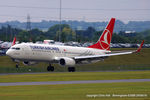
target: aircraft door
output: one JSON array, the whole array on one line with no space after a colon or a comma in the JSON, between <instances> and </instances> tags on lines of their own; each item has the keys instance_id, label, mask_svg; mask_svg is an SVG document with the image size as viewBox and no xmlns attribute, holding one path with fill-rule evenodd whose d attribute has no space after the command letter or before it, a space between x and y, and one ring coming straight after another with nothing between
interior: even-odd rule
<instances>
[{"instance_id":1,"label":"aircraft door","mask_svg":"<svg viewBox=\"0 0 150 100\"><path fill-rule=\"evenodd\" d=\"M30 52L28 46L24 45L22 48L22 52L23 50L22 55L25 57L23 58L27 58L28 59L30 55Z\"/></svg>"}]
</instances>

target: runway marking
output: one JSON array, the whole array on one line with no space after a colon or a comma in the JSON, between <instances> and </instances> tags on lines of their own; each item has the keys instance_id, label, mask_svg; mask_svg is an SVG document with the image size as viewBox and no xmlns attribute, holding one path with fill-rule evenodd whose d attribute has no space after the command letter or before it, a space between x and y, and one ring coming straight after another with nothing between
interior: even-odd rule
<instances>
[{"instance_id":1,"label":"runway marking","mask_svg":"<svg viewBox=\"0 0 150 100\"><path fill-rule=\"evenodd\" d=\"M94 80L80 81L54 81L40 82L20 82L6 83L0 83L0 86L16 86L31 85L49 85L64 84L79 84L94 83L111 83L126 82L150 82L150 79L123 79L121 80Z\"/></svg>"}]
</instances>

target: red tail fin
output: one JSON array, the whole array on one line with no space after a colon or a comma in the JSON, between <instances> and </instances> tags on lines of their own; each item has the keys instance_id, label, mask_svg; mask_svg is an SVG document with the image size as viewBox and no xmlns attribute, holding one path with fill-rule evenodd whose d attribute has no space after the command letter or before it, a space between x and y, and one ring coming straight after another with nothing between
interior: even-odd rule
<instances>
[{"instance_id":1,"label":"red tail fin","mask_svg":"<svg viewBox=\"0 0 150 100\"><path fill-rule=\"evenodd\" d=\"M12 46L15 45L16 39L16 37L14 37L12 44Z\"/></svg>"},{"instance_id":2,"label":"red tail fin","mask_svg":"<svg viewBox=\"0 0 150 100\"><path fill-rule=\"evenodd\" d=\"M115 22L115 18L111 18L111 19L107 26L103 32L101 36L97 42L97 43L90 46L89 47L89 48L93 48L106 50L110 50L110 45L112 37L112 35L114 27Z\"/></svg>"}]
</instances>

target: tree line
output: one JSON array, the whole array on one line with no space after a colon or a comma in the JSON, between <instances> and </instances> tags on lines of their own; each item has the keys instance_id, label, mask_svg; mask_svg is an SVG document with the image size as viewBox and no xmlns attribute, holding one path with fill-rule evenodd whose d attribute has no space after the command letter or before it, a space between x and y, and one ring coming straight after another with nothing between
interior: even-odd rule
<instances>
[{"instance_id":1,"label":"tree line","mask_svg":"<svg viewBox=\"0 0 150 100\"><path fill-rule=\"evenodd\" d=\"M47 31L43 31L37 28L33 29L29 30L31 31L24 30L26 29L13 28L13 27L9 25L4 27L3 25L0 29L0 40L5 41L12 41L14 36L16 36L18 41L23 42L27 42L31 41L34 42L38 41L42 41L46 39L49 39L57 41L66 42L70 41L85 42L96 42L99 38L103 31L96 31L96 29L92 27L89 27L85 30L74 30L67 24L62 24L61 26L58 24L56 24L48 29ZM150 43L150 30L146 30L142 32L138 32L127 34L125 32L121 31L118 33L113 33L112 42L113 43L139 43L143 40L145 40L146 43ZM60 38L59 40L59 36L60 34ZM61 29L61 33L60 31Z\"/></svg>"}]
</instances>

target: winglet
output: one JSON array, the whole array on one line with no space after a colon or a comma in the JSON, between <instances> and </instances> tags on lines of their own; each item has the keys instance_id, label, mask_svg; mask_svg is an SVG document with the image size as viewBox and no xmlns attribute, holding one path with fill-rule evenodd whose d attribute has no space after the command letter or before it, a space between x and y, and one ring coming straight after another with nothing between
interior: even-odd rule
<instances>
[{"instance_id":1,"label":"winglet","mask_svg":"<svg viewBox=\"0 0 150 100\"><path fill-rule=\"evenodd\" d=\"M140 46L136 51L136 53L140 52L144 43L144 40L143 40Z\"/></svg>"},{"instance_id":2,"label":"winglet","mask_svg":"<svg viewBox=\"0 0 150 100\"><path fill-rule=\"evenodd\" d=\"M14 37L12 44L12 46L15 45L16 39L16 37Z\"/></svg>"}]
</instances>

